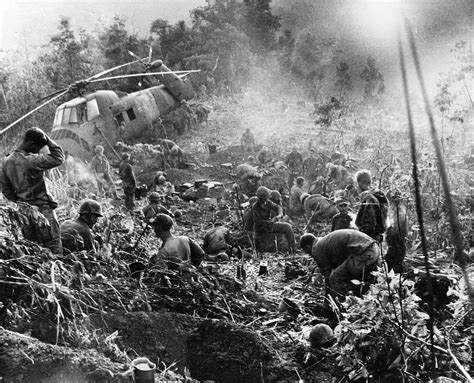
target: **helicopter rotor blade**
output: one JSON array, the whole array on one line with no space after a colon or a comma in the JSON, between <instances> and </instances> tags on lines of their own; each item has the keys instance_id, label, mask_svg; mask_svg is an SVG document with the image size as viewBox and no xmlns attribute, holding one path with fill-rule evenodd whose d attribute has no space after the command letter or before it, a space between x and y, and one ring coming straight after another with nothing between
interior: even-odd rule
<instances>
[{"instance_id":1,"label":"helicopter rotor blade","mask_svg":"<svg viewBox=\"0 0 474 383\"><path fill-rule=\"evenodd\" d=\"M152 54L152 47L153 46L149 45L149 49L148 62L148 66L151 62Z\"/></svg>"},{"instance_id":2,"label":"helicopter rotor blade","mask_svg":"<svg viewBox=\"0 0 474 383\"><path fill-rule=\"evenodd\" d=\"M69 86L68 88L63 88L54 92L51 93L43 97L36 101L36 103L38 103L42 102L42 101L54 96L67 90L69 90Z\"/></svg>"},{"instance_id":3,"label":"helicopter rotor blade","mask_svg":"<svg viewBox=\"0 0 474 383\"><path fill-rule=\"evenodd\" d=\"M37 107L27 113L20 118L16 120L0 131L0 135L2 135L8 131L9 129L35 112L48 104L58 98L68 93L69 89L67 89L63 91L63 92L56 95Z\"/></svg>"},{"instance_id":4,"label":"helicopter rotor blade","mask_svg":"<svg viewBox=\"0 0 474 383\"><path fill-rule=\"evenodd\" d=\"M85 80L83 80L87 82L93 80L94 80L104 75L113 71L124 67L130 65L134 64L138 62L142 62L143 59L139 58L138 56L134 55L134 56L137 60L124 64L122 64L112 68L110 68L104 71L92 76Z\"/></svg>"},{"instance_id":5,"label":"helicopter rotor blade","mask_svg":"<svg viewBox=\"0 0 474 383\"><path fill-rule=\"evenodd\" d=\"M94 80L89 82L93 83L103 81L118 79L124 78L139 77L146 76L159 75L176 74L180 74L185 73L185 75L188 75L189 73L200 72L200 70L185 70L181 71L161 72L142 73L117 76L110 77Z\"/></svg>"}]
</instances>

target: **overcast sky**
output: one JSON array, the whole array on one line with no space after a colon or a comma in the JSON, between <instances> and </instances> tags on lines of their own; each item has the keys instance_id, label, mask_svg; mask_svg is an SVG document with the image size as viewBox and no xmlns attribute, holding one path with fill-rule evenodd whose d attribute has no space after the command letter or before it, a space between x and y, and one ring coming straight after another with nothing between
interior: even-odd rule
<instances>
[{"instance_id":1,"label":"overcast sky","mask_svg":"<svg viewBox=\"0 0 474 383\"><path fill-rule=\"evenodd\" d=\"M35 1L15 0L0 0L0 49L24 49L25 42L29 45L40 45L48 42L50 36L55 33L61 16L69 17L73 28L76 29L83 28L89 31L93 30L101 23L108 25L116 14L127 19L126 25L130 32L138 32L141 36L146 37L151 23L158 18L166 19L172 24L180 20L189 20L189 10L206 4L205 0L156 0L136 1L124 0L120 1L114 0L84 0L80 1L62 0Z\"/></svg>"}]
</instances>

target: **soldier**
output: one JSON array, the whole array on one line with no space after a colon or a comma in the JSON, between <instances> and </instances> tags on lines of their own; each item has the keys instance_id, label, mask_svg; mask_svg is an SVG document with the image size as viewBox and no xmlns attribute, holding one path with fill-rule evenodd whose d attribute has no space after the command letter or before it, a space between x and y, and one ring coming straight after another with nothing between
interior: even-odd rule
<instances>
[{"instance_id":1,"label":"soldier","mask_svg":"<svg viewBox=\"0 0 474 383\"><path fill-rule=\"evenodd\" d=\"M257 246L257 250L262 251L263 245L261 238L262 235L268 233L280 233L284 234L288 242L290 248L290 252L294 253L295 249L295 239L293 230L290 224L286 222L278 222L278 219L283 218L283 212L282 208L269 200L270 196L270 190L263 186L258 188L256 195L258 200L252 208L252 214L254 223L254 227L253 227L255 242ZM271 217L273 212L278 213L273 218Z\"/></svg>"},{"instance_id":2,"label":"soldier","mask_svg":"<svg viewBox=\"0 0 474 383\"><path fill-rule=\"evenodd\" d=\"M173 213L166 208L160 203L162 198L160 194L156 192L152 192L149 196L149 204L145 207L144 207L142 211L144 215L145 222L149 224L151 219L155 218L159 214L164 214L168 215L174 219Z\"/></svg>"},{"instance_id":3,"label":"soldier","mask_svg":"<svg viewBox=\"0 0 474 383\"><path fill-rule=\"evenodd\" d=\"M258 200L257 196L252 196L249 200L248 202L249 204L248 208L244 211L243 216L244 226L244 230L249 231L253 231L253 219L252 208L254 205Z\"/></svg>"},{"instance_id":4,"label":"soldier","mask_svg":"<svg viewBox=\"0 0 474 383\"><path fill-rule=\"evenodd\" d=\"M303 162L303 174L309 187L311 187L312 184L316 179L318 175L318 161L316 157L315 156L315 151L314 149L310 149L310 156L306 158Z\"/></svg>"},{"instance_id":5,"label":"soldier","mask_svg":"<svg viewBox=\"0 0 474 383\"><path fill-rule=\"evenodd\" d=\"M61 236L63 248L66 253L85 250L95 252L96 250L92 233L92 229L102 215L100 204L96 201L87 199L81 202L78 213L79 217L73 220L67 220L61 224Z\"/></svg>"},{"instance_id":6,"label":"soldier","mask_svg":"<svg viewBox=\"0 0 474 383\"><path fill-rule=\"evenodd\" d=\"M37 242L51 249L54 253L61 254L62 249L58 222L54 210L58 206L47 190L44 178L44 171L60 166L64 161L64 153L61 147L56 143L41 129L34 127L27 130L20 146L11 154L4 157L0 180L2 192L8 200L18 203L27 203L42 213L49 223L49 227L39 226L37 222L30 222L22 227L23 236L28 240ZM50 154L40 154L40 150L47 145Z\"/></svg>"},{"instance_id":7,"label":"soldier","mask_svg":"<svg viewBox=\"0 0 474 383\"><path fill-rule=\"evenodd\" d=\"M119 168L119 175L122 181L122 185L125 196L125 205L128 210L133 210L134 206L135 206L134 202L136 186L136 181L134 173L133 168L130 163L130 156L127 152L122 155L122 161Z\"/></svg>"},{"instance_id":8,"label":"soldier","mask_svg":"<svg viewBox=\"0 0 474 383\"><path fill-rule=\"evenodd\" d=\"M253 134L250 130L250 128L247 128L247 129L243 134L241 138L241 146L244 153L248 151L249 152L255 152L255 139Z\"/></svg>"},{"instance_id":9,"label":"soldier","mask_svg":"<svg viewBox=\"0 0 474 383\"><path fill-rule=\"evenodd\" d=\"M302 193L301 199L305 214L305 217L308 222L306 228L308 228L318 221L331 218L338 213L338 209L325 197L319 194L310 195L307 193Z\"/></svg>"},{"instance_id":10,"label":"soldier","mask_svg":"<svg viewBox=\"0 0 474 383\"><path fill-rule=\"evenodd\" d=\"M188 237L184 236L174 236L170 231L173 225L173 219L169 216L165 214L158 214L156 217L150 220L150 224L153 228L157 237L161 239L163 244L157 255L152 258L151 263L154 264L164 262L166 262L170 269L179 269L181 264L186 263L198 267L202 261L205 254L201 247L194 241Z\"/></svg>"},{"instance_id":11,"label":"soldier","mask_svg":"<svg viewBox=\"0 0 474 383\"><path fill-rule=\"evenodd\" d=\"M361 192L360 197L360 207L355 222L360 231L380 242L387 227L388 199L382 191L371 187L371 173L367 170L361 170L356 173L355 178Z\"/></svg>"},{"instance_id":12,"label":"soldier","mask_svg":"<svg viewBox=\"0 0 474 383\"><path fill-rule=\"evenodd\" d=\"M294 179L300 174L302 170L303 160L302 154L298 152L298 149L295 145L292 149L292 151L288 155L285 162L287 164L288 168L290 174L289 175L288 184L290 188L293 184Z\"/></svg>"},{"instance_id":13,"label":"soldier","mask_svg":"<svg viewBox=\"0 0 474 383\"><path fill-rule=\"evenodd\" d=\"M248 196L253 196L260 185L261 176L258 172L258 168L248 163L244 163L237 166L235 172L238 179L238 187L242 192ZM253 160L253 155L248 158L252 158Z\"/></svg>"},{"instance_id":14,"label":"soldier","mask_svg":"<svg viewBox=\"0 0 474 383\"><path fill-rule=\"evenodd\" d=\"M372 282L371 271L375 270L379 262L380 254L380 248L377 242L372 238L367 235L356 230L348 229L343 229L332 232L321 238L317 238L313 235L308 233L303 235L300 241L300 247L313 258L316 262L322 275L324 276L326 284L326 293L336 296L343 300L347 294L350 286L350 282L354 279L368 283Z\"/></svg>"},{"instance_id":15,"label":"soldier","mask_svg":"<svg viewBox=\"0 0 474 383\"><path fill-rule=\"evenodd\" d=\"M175 145L171 148L170 153L170 161L171 165L177 168L181 167L183 164L183 150L177 145Z\"/></svg>"},{"instance_id":16,"label":"soldier","mask_svg":"<svg viewBox=\"0 0 474 383\"><path fill-rule=\"evenodd\" d=\"M215 255L223 252L231 255L231 251L234 246L234 241L231 236L228 228L221 226L216 226L208 231L205 235L203 245L203 249L207 255Z\"/></svg>"},{"instance_id":17,"label":"soldier","mask_svg":"<svg viewBox=\"0 0 474 383\"><path fill-rule=\"evenodd\" d=\"M333 183L336 189L343 189L352 183L352 178L348 171L345 167L341 165L337 165L330 162L326 164L326 177L327 183Z\"/></svg>"},{"instance_id":18,"label":"soldier","mask_svg":"<svg viewBox=\"0 0 474 383\"><path fill-rule=\"evenodd\" d=\"M343 229L349 229L351 225L352 218L349 214L349 202L346 198L341 196L335 199L335 204L339 212L339 213L334 216L332 220L332 224L331 231Z\"/></svg>"},{"instance_id":19,"label":"soldier","mask_svg":"<svg viewBox=\"0 0 474 383\"><path fill-rule=\"evenodd\" d=\"M293 215L300 215L304 212L303 211L301 200L301 196L303 193L304 178L300 176L296 178L296 184L291 187L290 194L290 210Z\"/></svg>"},{"instance_id":20,"label":"soldier","mask_svg":"<svg viewBox=\"0 0 474 383\"><path fill-rule=\"evenodd\" d=\"M110 171L110 165L108 160L104 153L104 149L101 145L97 145L95 149L95 155L91 161L90 166L94 173L97 183L99 194L101 194L112 189L113 194L116 196L115 187L111 178Z\"/></svg>"},{"instance_id":21,"label":"soldier","mask_svg":"<svg viewBox=\"0 0 474 383\"><path fill-rule=\"evenodd\" d=\"M163 197L170 196L175 190L173 184L172 184L168 181L166 179L165 173L159 172L157 173L163 173L155 177L154 183L155 183L154 189L159 195Z\"/></svg>"}]
</instances>

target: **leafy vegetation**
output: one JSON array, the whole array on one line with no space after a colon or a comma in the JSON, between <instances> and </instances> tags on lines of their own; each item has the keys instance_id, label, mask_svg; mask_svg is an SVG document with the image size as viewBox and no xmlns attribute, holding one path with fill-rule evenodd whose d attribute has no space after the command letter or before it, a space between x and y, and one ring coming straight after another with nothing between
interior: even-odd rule
<instances>
[{"instance_id":1,"label":"leafy vegetation","mask_svg":"<svg viewBox=\"0 0 474 383\"><path fill-rule=\"evenodd\" d=\"M0 76L5 107L1 111L2 121L10 121L33 107L37 99L71 83L130 60L129 51L146 58L152 46L153 59L162 58L172 69L202 69L191 78L201 100L212 109L208 124L177 138L195 168L191 171L169 170L169 177L176 183L214 177L220 182L234 182L223 162L241 163L243 155L235 149L244 128L251 127L260 144L266 146L272 161L262 167L269 186L279 186L289 176L272 165L283 158L295 143L306 156L313 146L326 163L334 153L344 153L349 172L368 167L379 187L397 198L408 218L406 272L398 275L382 268L375 273L378 280L363 297L350 296L328 316L321 279L308 257L300 253L291 261L277 253L268 257L270 277L258 277L259 261L245 263L248 279L234 278L243 261L235 259L220 265L209 263L200 271L188 267L178 271L157 268L137 279L130 277L130 263L146 262L156 253L159 243L135 215L131 216L117 202L102 199L105 218L96 229L108 245L94 256L79 252L59 261L41 247L23 240L19 228L24 222L42 220L41 215L25 206L0 206L0 219L6 232L0 244L0 290L4 298L0 303L0 324L11 331L28 332L43 340L82 349L93 348L113 359L127 364L132 356L118 346L117 335L93 329L82 321L95 312L146 312L164 310L245 325L268 344L281 364L290 367L277 378L319 380L327 370L340 381L429 381L436 375L462 380L472 371L472 352L468 337L472 326L472 310L459 267L454 262L454 249L445 200L442 195L438 161L423 128L419 131L417 156L428 247L435 285L434 348L430 346L428 298L430 294L421 257L420 226L416 223L411 160L399 100L390 100L383 73L372 56L360 72L345 60L337 39L323 37L311 31L280 30L281 18L273 15L269 0L226 1L193 10L191 24L156 19L150 26L150 35L144 38L128 32L125 18L116 17L96 35L81 30L77 38L68 19L60 19L58 31L39 57L1 69ZM465 153L464 119L472 104L469 85L472 81L472 53L465 42L459 42L454 49L455 61L451 71L440 80L434 101L442 127L442 145L458 217L468 249L470 225L472 155ZM239 219L230 198L211 206L174 199L167 200L168 208L185 213L177 221L178 233L200 238L215 223L228 224L238 233ZM61 220L73 216L80 196L94 194L93 183L78 184L78 196L61 175L48 185L61 206L57 211ZM305 330L320 321L336 325L337 344L329 350L310 350L304 337ZM313 109L313 102L327 101L333 94L343 100L336 111L332 110L323 128L317 121L321 108ZM277 311L282 297L294 299L302 310L298 318L288 318ZM49 127L53 110L52 105L24 122ZM136 81L108 84L112 88L130 92L138 88ZM214 143L220 151L210 157L205 145ZM294 220L295 231L300 235L305 222ZM317 233L323 236L330 228L321 222ZM356 289L364 287L360 281L353 281ZM299 349L304 349L303 358L296 357ZM247 237L239 239L250 248ZM326 185L329 192L335 185Z\"/></svg>"}]
</instances>

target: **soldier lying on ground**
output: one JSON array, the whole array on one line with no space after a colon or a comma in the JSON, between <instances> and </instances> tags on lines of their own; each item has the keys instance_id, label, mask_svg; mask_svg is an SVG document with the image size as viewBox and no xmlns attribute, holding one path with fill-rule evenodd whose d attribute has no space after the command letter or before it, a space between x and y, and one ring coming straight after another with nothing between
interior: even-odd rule
<instances>
[{"instance_id":1,"label":"soldier lying on ground","mask_svg":"<svg viewBox=\"0 0 474 383\"><path fill-rule=\"evenodd\" d=\"M186 236L174 236L170 231L173 225L173 220L170 216L163 214L158 214L156 217L150 220L150 224L154 230L157 237L161 239L163 243L157 255L152 258L150 262L152 266L156 264L161 264L165 263L170 269L178 269L182 263L191 264L196 267L200 265L205 254L202 248L193 240Z\"/></svg>"},{"instance_id":2,"label":"soldier lying on ground","mask_svg":"<svg viewBox=\"0 0 474 383\"><path fill-rule=\"evenodd\" d=\"M61 147L40 129L35 127L27 130L20 146L11 154L6 156L3 161L2 171L0 175L1 190L7 199L17 203L22 202L31 205L45 216L49 223L49 227L39 226L37 222L31 222L22 226L22 233L27 240L37 242L49 248L55 253L61 254L62 249L58 222L54 210L58 206L47 190L43 172L61 165L64 161L64 153ZM49 149L49 154L40 154L40 150L47 145Z\"/></svg>"},{"instance_id":3,"label":"soldier lying on ground","mask_svg":"<svg viewBox=\"0 0 474 383\"><path fill-rule=\"evenodd\" d=\"M376 241L367 235L356 230L348 229L342 229L330 233L324 237L318 238L311 234L304 234L301 238L300 243L300 247L313 258L316 262L322 275L324 276L326 285L326 293L343 300L348 293L352 279L371 283L373 279L371 271L375 270L379 262L380 256L380 248ZM366 283L365 291L368 285Z\"/></svg>"}]
</instances>

